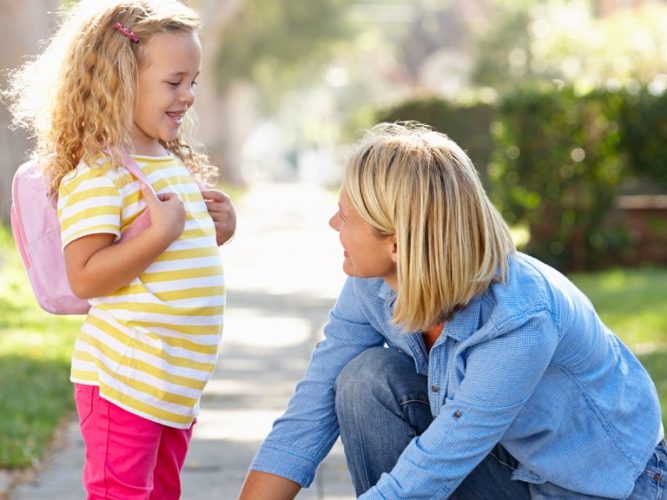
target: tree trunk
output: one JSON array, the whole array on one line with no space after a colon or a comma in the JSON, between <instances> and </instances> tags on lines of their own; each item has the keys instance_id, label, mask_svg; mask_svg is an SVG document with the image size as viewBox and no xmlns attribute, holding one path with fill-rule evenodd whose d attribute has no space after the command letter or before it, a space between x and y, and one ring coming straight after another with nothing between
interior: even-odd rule
<instances>
[{"instance_id":1,"label":"tree trunk","mask_svg":"<svg viewBox=\"0 0 667 500\"><path fill-rule=\"evenodd\" d=\"M58 9L59 4L58 0L26 0L20 1L0 0L0 69L0 88L6 88L6 70L18 67L29 55L37 53L39 49L38 41L48 37L55 21L55 17L52 13ZM16 168L28 157L30 145L25 133L8 129L12 118L6 106L2 105L0 109L0 220L8 222L11 197L11 181Z\"/></svg>"},{"instance_id":2,"label":"tree trunk","mask_svg":"<svg viewBox=\"0 0 667 500\"><path fill-rule=\"evenodd\" d=\"M242 159L242 149L254 119L254 95L248 86L240 84L233 85L222 94L219 88L217 76L225 68L218 68L219 53L222 46L222 36L227 25L233 18L236 11L242 4L242 0L227 0L222 2L211 0L202 0L192 5L202 14L203 24L201 35L203 50L202 70L197 91L197 101L195 105L200 124L198 136L204 145L212 163L220 167L220 179L233 184L244 184L241 171Z\"/></svg>"}]
</instances>

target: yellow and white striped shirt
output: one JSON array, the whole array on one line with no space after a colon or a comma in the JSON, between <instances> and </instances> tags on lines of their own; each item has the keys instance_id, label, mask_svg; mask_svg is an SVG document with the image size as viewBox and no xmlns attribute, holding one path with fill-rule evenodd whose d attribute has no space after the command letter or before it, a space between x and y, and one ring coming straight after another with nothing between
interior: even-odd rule
<instances>
[{"instance_id":1,"label":"yellow and white striped shirt","mask_svg":"<svg viewBox=\"0 0 667 500\"><path fill-rule=\"evenodd\" d=\"M133 157L157 193L177 193L186 209L185 231L152 264L128 285L107 296L92 299L89 313L76 340L70 377L73 382L99 386L101 396L126 410L153 421L176 428L188 428L198 413L201 394L215 367L222 327L225 298L224 276L213 223L194 178L177 157ZM59 189L58 210L63 246L83 236L100 233L119 235L147 207L141 195L139 182L125 169L113 167L106 156L91 166L83 164L63 178Z\"/></svg>"}]
</instances>

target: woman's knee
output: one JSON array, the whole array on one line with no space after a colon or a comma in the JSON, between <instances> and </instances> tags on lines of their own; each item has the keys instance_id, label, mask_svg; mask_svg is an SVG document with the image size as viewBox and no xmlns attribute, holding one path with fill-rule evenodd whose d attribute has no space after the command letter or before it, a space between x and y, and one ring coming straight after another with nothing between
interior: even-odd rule
<instances>
[{"instance_id":1,"label":"woman's knee","mask_svg":"<svg viewBox=\"0 0 667 500\"><path fill-rule=\"evenodd\" d=\"M417 377L414 363L409 356L395 349L380 347L374 347L363 352L349 362L339 375L335 384L337 410L353 410L375 401L379 401L384 405L389 403L391 399L395 399L397 392L397 386L403 386L412 378Z\"/></svg>"}]
</instances>

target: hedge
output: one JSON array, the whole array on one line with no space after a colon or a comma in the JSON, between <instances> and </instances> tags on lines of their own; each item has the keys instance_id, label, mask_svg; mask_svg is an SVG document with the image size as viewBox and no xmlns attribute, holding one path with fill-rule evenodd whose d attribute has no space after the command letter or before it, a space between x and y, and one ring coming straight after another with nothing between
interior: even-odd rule
<instances>
[{"instance_id":1,"label":"hedge","mask_svg":"<svg viewBox=\"0 0 667 500\"><path fill-rule=\"evenodd\" d=\"M446 133L466 150L477 167L492 199L510 224L520 224L529 228L530 236L526 251L564 270L595 269L625 260L633 243L627 227L610 223L609 213L618 194L628 184L647 186L655 192L667 193L667 94L655 95L643 88L636 92L599 89L580 94L572 87L521 88L503 97L496 105L478 104L460 106L435 98L414 99L376 113L377 120L418 120Z\"/></svg>"}]
</instances>

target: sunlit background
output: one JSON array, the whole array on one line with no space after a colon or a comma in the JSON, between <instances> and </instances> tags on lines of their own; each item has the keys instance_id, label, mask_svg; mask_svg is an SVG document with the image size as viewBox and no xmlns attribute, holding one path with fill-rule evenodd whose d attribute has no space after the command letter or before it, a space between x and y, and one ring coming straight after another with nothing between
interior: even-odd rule
<instances>
[{"instance_id":1,"label":"sunlit background","mask_svg":"<svg viewBox=\"0 0 667 500\"><path fill-rule=\"evenodd\" d=\"M186 490L206 484L211 498L230 498L215 488L237 488L257 446L283 408L305 366L342 280L338 242L326 222L336 206L336 191L346 152L368 127L379 121L419 120L453 137L471 156L491 198L510 223L520 247L566 272L589 296L602 317L639 356L652 375L667 411L667 140L667 0L193 0L188 3L202 14L204 58L195 107L199 120L199 136L212 163L220 167L221 186L233 195L239 214L239 230L233 242L224 248L229 300L220 366L204 397L202 420L185 475ZM32 143L23 131L11 129L7 107L0 106L0 261L0 491L17 476L3 474L41 464L58 423L72 421L71 385L67 380L71 344L80 319L50 317L36 308L8 229L11 179L16 167L27 158ZM0 88L5 84L6 72L37 52L54 29L55 11L75 3L52 0L0 0ZM339 447L321 469L310 499L350 498L350 487ZM80 488L76 463L60 497L54 489L57 480L49 477L17 498L71 498L71 487Z\"/></svg>"}]
</instances>

